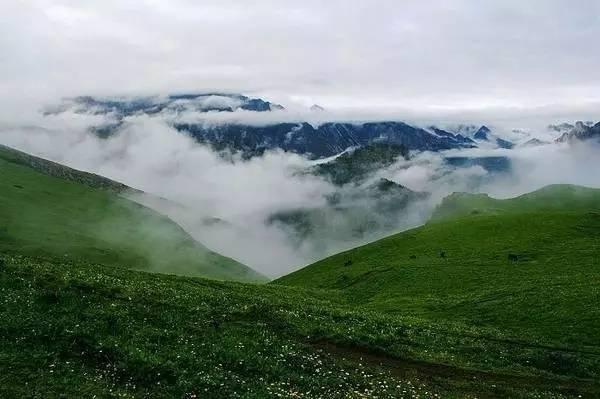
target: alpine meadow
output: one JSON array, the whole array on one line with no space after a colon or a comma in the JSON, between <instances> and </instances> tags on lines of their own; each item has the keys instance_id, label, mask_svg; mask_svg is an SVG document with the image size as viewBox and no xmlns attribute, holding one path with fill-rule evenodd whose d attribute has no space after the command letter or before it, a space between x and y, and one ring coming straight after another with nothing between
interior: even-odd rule
<instances>
[{"instance_id":1,"label":"alpine meadow","mask_svg":"<svg viewBox=\"0 0 600 399\"><path fill-rule=\"evenodd\" d=\"M0 398L179 398L183 399L342 398L600 398L600 53L593 50L600 34L600 5L597 1L536 0L524 2L428 1L255 1L251 6L240 1L38 0L1 4L0 133Z\"/></svg>"}]
</instances>

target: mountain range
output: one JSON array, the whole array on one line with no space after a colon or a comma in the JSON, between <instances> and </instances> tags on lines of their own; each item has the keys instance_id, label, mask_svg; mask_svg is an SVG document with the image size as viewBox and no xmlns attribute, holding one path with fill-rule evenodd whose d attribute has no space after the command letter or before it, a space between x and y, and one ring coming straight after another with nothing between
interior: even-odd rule
<instances>
[{"instance_id":1,"label":"mountain range","mask_svg":"<svg viewBox=\"0 0 600 399\"><path fill-rule=\"evenodd\" d=\"M286 111L283 106L260 99L237 94L213 93L201 93L148 97L121 97L107 98L83 96L63 100L60 104L46 109L45 115L59 114L68 111L82 114L107 115L108 121L91 127L92 132L102 137L108 137L122 127L128 117L138 115L163 116L172 127L191 136L199 142L209 144L218 151L227 150L240 153L245 159L259 155L268 150L279 149L308 156L315 159L336 155L351 147L363 146L375 143L402 145L410 150L425 151L438 151L452 149L477 147L480 142L489 141L505 148L513 147L511 143L491 135L491 130L486 126L459 125L456 130L437 127L424 128L399 121L382 121L346 122L326 121L315 124L303 121L263 123L259 125L239 122L210 122L208 117L221 113L246 112L266 113ZM310 112L325 113L324 107L315 105L310 108ZM199 116L192 122L185 115ZM208 120L202 119L203 114Z\"/></svg>"},{"instance_id":2,"label":"mountain range","mask_svg":"<svg viewBox=\"0 0 600 399\"><path fill-rule=\"evenodd\" d=\"M559 142L564 142L583 141L593 139L600 139L600 122L593 125L579 121L568 131L563 133L556 141Z\"/></svg>"},{"instance_id":3,"label":"mountain range","mask_svg":"<svg viewBox=\"0 0 600 399\"><path fill-rule=\"evenodd\" d=\"M421 128L412 126L402 122L390 121L386 122L369 122L360 124L339 122L329 122L314 126L306 122L294 123L277 123L265 126L257 126L233 124L223 124L208 126L202 124L178 123L174 125L177 130L186 132L200 142L209 144L218 150L230 149L240 151L246 157L262 154L265 150L277 149L306 155L314 159L332 156L340 153L348 148L376 143L402 145L410 150L429 151L437 151L458 148L470 148L475 146L471 140L462 136L449 133L445 135L434 134Z\"/></svg>"},{"instance_id":4,"label":"mountain range","mask_svg":"<svg viewBox=\"0 0 600 399\"><path fill-rule=\"evenodd\" d=\"M58 105L46 109L45 114L55 114L70 110L76 113L113 114L117 119L138 114L156 114L164 111L179 112L189 111L206 112L214 111L221 112L232 112L236 110L243 110L259 112L281 110L285 107L257 98L252 98L239 94L228 94L216 93L186 94L172 94L165 96L131 97L107 97L81 96L65 99Z\"/></svg>"},{"instance_id":5,"label":"mountain range","mask_svg":"<svg viewBox=\"0 0 600 399\"><path fill-rule=\"evenodd\" d=\"M245 159L260 156L266 151L277 150L300 154L316 160L331 157L353 148L381 145L401 146L406 151L440 151L456 149L480 148L491 149L512 149L517 145L486 125L462 124L442 127L433 125L426 127L415 126L401 121L347 122L324 121L317 124L304 121L276 121L286 119L274 117L271 122L259 124L246 122L227 122L227 115L238 112L262 114L286 112L283 106L272 102L239 94L213 92L209 93L188 93L149 97L115 97L107 98L83 96L63 100L59 105L46 109L46 115L59 114L68 111L83 114L106 115L106 121L90 127L91 132L103 138L110 137L127 123L127 118L141 115L162 118L172 127L223 154L236 153ZM491 173L503 173L511 171L511 162L508 156L495 155L482 157L448 156L445 161L452 167L466 167L479 166ZM591 122L576 122L575 124L563 123L547 126L548 132L561 133L556 142L570 142L590 139L599 136L600 126ZM520 142L519 146L536 146L550 143L534 137ZM309 112L323 115L327 111L317 104L310 107ZM217 115L226 117L217 123L210 118ZM329 168L332 164L326 164L321 169ZM333 170L339 170L337 163Z\"/></svg>"},{"instance_id":6,"label":"mountain range","mask_svg":"<svg viewBox=\"0 0 600 399\"><path fill-rule=\"evenodd\" d=\"M202 93L183 93L160 96L132 97L108 97L82 96L63 99L59 104L45 108L44 115L52 115L70 112L81 114L107 115L106 121L90 127L91 131L101 137L109 137L124 125L128 117L143 115L154 117L163 117L174 128L189 135L199 142L208 144L218 151L225 150L240 154L245 158L260 156L266 151L276 149L306 155L313 159L329 157L340 153L349 148L378 143L401 145L412 151L439 151L453 149L481 147L511 149L515 147L515 143L500 135L487 125L460 124L443 128L439 126L420 127L396 120L355 122L323 121L316 124L301 120L290 122L277 121L286 118L273 118L271 122L256 123L228 122L226 118L218 122L211 121L208 116L224 113L246 112L263 114L281 112L286 110L282 105L245 95L219 92ZM552 124L547 127L548 132L561 133L556 142L570 142L574 140L584 140L598 136L599 125L589 121L584 122ZM313 113L323 114L326 109L314 103L308 110ZM521 145L538 145L547 142L534 137ZM193 123L184 116L195 115Z\"/></svg>"}]
</instances>

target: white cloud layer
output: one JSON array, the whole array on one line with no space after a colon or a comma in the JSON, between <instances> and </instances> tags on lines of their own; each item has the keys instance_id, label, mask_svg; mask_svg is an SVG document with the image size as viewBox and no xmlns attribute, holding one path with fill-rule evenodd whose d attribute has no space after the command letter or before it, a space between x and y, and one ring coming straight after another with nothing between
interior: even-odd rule
<instances>
[{"instance_id":1,"label":"white cloud layer","mask_svg":"<svg viewBox=\"0 0 600 399\"><path fill-rule=\"evenodd\" d=\"M409 161L402 160L372 176L372 181L384 177L413 189L432 193L431 197L412 206L399 216L393 230L381 230L360 239L348 239L347 234L316 235L299 244L282 225L264 223L273 212L307 208L318 208L325 204L325 197L336 189L324 180L298 172L312 164L301 156L279 152L267 152L264 156L245 161L239 159L227 160L172 128L163 119L144 116L128 118L122 129L110 139L101 139L88 132L89 126L101 123L104 116L66 113L24 121L20 125L0 127L0 142L73 167L103 175L171 201L170 203L143 196L134 198L170 216L209 248L237 259L270 276L278 276L329 255L390 233L418 225L426 221L434 207L446 195L455 191L486 192L498 197L516 196L554 183L569 183L600 187L600 147L590 142L575 145L553 144L534 147L519 147L513 150L483 149L452 150L442 153L415 153ZM455 169L450 167L443 161L443 156L508 156L514 165L512 174L493 176L479 166ZM332 213L330 223L345 223ZM373 208L373 203L364 203L364 209Z\"/></svg>"},{"instance_id":2,"label":"white cloud layer","mask_svg":"<svg viewBox=\"0 0 600 399\"><path fill-rule=\"evenodd\" d=\"M249 161L228 162L169 127L170 115L130 117L117 136L103 141L87 133L87 127L110 121L111 116L65 113L44 118L38 111L65 96L92 95L149 95L196 91L239 92L284 104L286 112L179 113L176 120L206 123L235 122L261 125L281 121L298 122L400 120L422 126L460 123L487 124L499 135L521 143L530 137L512 129L518 128L546 141L554 138L545 128L546 124L600 119L600 52L596 50L600 29L600 1L537 0L523 1L430 0L283 1L191 0L41 0L11 1L0 1L0 142L79 168L99 173L183 205L161 208L211 248L236 258L269 275L279 275L358 242L339 242L333 237L318 238L329 244L319 253L311 243L298 247L290 244L286 231L262 223L267 215L277 210L319 206L333 187L321 179L295 174L310 162L299 156L274 152ZM451 191L486 191L498 196L516 195L553 183L574 183L600 187L598 146L555 145L521 148L512 151L485 149L450 152L455 155L507 155L513 160L514 174L500 179L491 177L480 167L451 170L442 162L443 154L423 153L408 162L402 161L379 174L416 190L433 192L430 200L398 222L398 230L421 223L436 202ZM199 106L229 106L232 100L214 96ZM313 102L325 107L325 112L308 112ZM227 222L206 225L206 218L220 218Z\"/></svg>"}]
</instances>

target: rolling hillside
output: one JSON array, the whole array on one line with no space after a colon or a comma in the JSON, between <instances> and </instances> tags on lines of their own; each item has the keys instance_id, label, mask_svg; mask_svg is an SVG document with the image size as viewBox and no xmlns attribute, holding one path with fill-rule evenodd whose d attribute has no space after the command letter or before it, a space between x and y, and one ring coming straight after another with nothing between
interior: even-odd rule
<instances>
[{"instance_id":1,"label":"rolling hillside","mask_svg":"<svg viewBox=\"0 0 600 399\"><path fill-rule=\"evenodd\" d=\"M510 337L576 349L586 348L600 354L600 222L600 190L558 185L549 187L511 200L496 200L484 195L456 194L446 199L428 224L325 259L278 280L276 284L335 290L354 305L386 313L408 315L434 321L457 321L479 328L499 328Z\"/></svg>"},{"instance_id":2,"label":"rolling hillside","mask_svg":"<svg viewBox=\"0 0 600 399\"><path fill-rule=\"evenodd\" d=\"M541 342L509 339L502 329L479 328L441 319L434 322L417 318L372 312L346 303L337 291L317 291L273 285L242 284L140 272L80 261L44 261L17 255L0 254L0 385L0 397L68 398L73 397L180 398L436 398L493 397L536 398L596 397L600 394L600 354L593 348L581 351L545 345Z\"/></svg>"},{"instance_id":3,"label":"rolling hillside","mask_svg":"<svg viewBox=\"0 0 600 399\"><path fill-rule=\"evenodd\" d=\"M564 184L547 186L536 191L514 198L502 200L495 199L485 194L475 194L455 193L445 198L432 217L432 221L438 221L482 214L491 215L510 216L510 214L521 214L545 212L576 212L600 209L600 190L577 186Z\"/></svg>"},{"instance_id":4,"label":"rolling hillside","mask_svg":"<svg viewBox=\"0 0 600 399\"><path fill-rule=\"evenodd\" d=\"M260 281L265 279L244 265L215 253L198 243L176 224L166 217L118 195L128 190L127 186L93 174L78 171L4 147L0 147L0 251L44 258L79 260L157 272L207 277L221 279L247 281Z\"/></svg>"}]
</instances>

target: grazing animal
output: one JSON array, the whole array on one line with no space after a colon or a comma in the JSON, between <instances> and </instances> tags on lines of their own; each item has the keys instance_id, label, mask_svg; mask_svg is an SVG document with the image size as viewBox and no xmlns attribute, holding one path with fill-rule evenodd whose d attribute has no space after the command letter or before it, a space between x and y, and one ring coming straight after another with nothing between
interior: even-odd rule
<instances>
[{"instance_id":1,"label":"grazing animal","mask_svg":"<svg viewBox=\"0 0 600 399\"><path fill-rule=\"evenodd\" d=\"M512 262L518 262L519 260L519 256L515 254L511 254L513 253L509 254L508 255L508 260Z\"/></svg>"},{"instance_id":2,"label":"grazing animal","mask_svg":"<svg viewBox=\"0 0 600 399\"><path fill-rule=\"evenodd\" d=\"M212 319L211 322L211 323L215 330L219 330L220 326L220 321L216 319Z\"/></svg>"}]
</instances>

